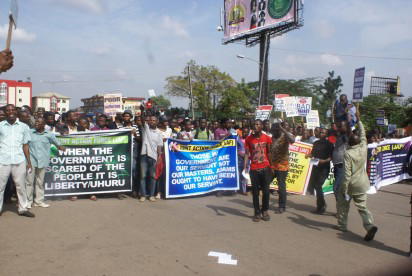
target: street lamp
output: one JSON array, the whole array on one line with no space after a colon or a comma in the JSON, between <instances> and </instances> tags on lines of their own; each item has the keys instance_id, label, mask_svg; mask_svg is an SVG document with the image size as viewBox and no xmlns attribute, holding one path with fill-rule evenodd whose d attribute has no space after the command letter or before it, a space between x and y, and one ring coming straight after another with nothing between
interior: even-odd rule
<instances>
[{"instance_id":1,"label":"street lamp","mask_svg":"<svg viewBox=\"0 0 412 276\"><path fill-rule=\"evenodd\" d=\"M261 77L260 76L259 91L259 96L258 105L259 107L261 103L261 99L263 87L263 78L264 72L263 63L259 61L241 54L237 54L236 57L240 59L246 59L254 62L258 64L260 69Z\"/></svg>"}]
</instances>

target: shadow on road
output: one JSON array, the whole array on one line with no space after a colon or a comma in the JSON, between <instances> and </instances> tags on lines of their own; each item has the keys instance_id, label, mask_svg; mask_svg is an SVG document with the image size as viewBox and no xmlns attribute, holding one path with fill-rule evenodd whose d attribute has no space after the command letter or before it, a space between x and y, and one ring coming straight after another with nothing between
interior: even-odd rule
<instances>
[{"instance_id":1,"label":"shadow on road","mask_svg":"<svg viewBox=\"0 0 412 276\"><path fill-rule=\"evenodd\" d=\"M215 211L217 216L225 216L225 214L229 214L242 217L251 218L253 217L248 215L247 216L246 211L242 211L237 209L232 208L223 206L209 205L207 205L205 206Z\"/></svg>"},{"instance_id":2,"label":"shadow on road","mask_svg":"<svg viewBox=\"0 0 412 276\"><path fill-rule=\"evenodd\" d=\"M5 212L12 212L16 214L18 214L18 207L17 207L15 202L11 202L13 203L7 203L3 204L3 212L2 210L3 214Z\"/></svg>"},{"instance_id":3,"label":"shadow on road","mask_svg":"<svg viewBox=\"0 0 412 276\"><path fill-rule=\"evenodd\" d=\"M306 217L296 213L288 211L287 213L294 215L296 217L292 217L288 216L287 218L293 222L313 230L322 231L322 228L332 228L334 225L327 223L315 220L310 219Z\"/></svg>"},{"instance_id":4,"label":"shadow on road","mask_svg":"<svg viewBox=\"0 0 412 276\"><path fill-rule=\"evenodd\" d=\"M240 199L232 199L228 201L239 204L249 208L253 208L251 209L255 208L253 207L253 203L252 202Z\"/></svg>"},{"instance_id":5,"label":"shadow on road","mask_svg":"<svg viewBox=\"0 0 412 276\"><path fill-rule=\"evenodd\" d=\"M396 248L388 246L383 243L376 240L374 240L370 242L365 242L362 237L352 232L348 232L344 233L337 233L338 237L343 240L359 244L360 243L366 246L384 251L386 251L395 254L407 257L410 254L406 252ZM376 234L379 235L379 232Z\"/></svg>"},{"instance_id":6,"label":"shadow on road","mask_svg":"<svg viewBox=\"0 0 412 276\"><path fill-rule=\"evenodd\" d=\"M396 192L384 190L379 190L379 192L392 194L401 196L406 197L408 197L409 199L410 195L403 193Z\"/></svg>"}]
</instances>

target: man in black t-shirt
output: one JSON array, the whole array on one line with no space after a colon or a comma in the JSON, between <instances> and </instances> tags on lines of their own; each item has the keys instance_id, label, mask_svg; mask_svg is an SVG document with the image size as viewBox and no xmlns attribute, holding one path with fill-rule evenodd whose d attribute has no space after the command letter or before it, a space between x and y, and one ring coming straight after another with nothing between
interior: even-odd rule
<instances>
[{"instance_id":1,"label":"man in black t-shirt","mask_svg":"<svg viewBox=\"0 0 412 276\"><path fill-rule=\"evenodd\" d=\"M328 141L327 136L327 129L320 129L320 139L314 143L312 151L307 157L313 158L314 162L310 181L309 186L309 192L313 192L313 188L316 192L317 202L317 208L313 213L321 214L325 213L326 209L326 205L323 192L322 187L329 174L330 170L330 163L332 156L333 149L333 145Z\"/></svg>"}]
</instances>

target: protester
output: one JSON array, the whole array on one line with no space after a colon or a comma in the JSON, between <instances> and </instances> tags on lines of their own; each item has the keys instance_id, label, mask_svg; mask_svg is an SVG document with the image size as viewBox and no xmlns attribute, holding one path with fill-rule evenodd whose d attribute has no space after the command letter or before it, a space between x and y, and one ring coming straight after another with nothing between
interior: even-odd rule
<instances>
[{"instance_id":1,"label":"protester","mask_svg":"<svg viewBox=\"0 0 412 276\"><path fill-rule=\"evenodd\" d=\"M12 176L16 187L18 199L18 213L20 216L33 217L36 215L28 211L28 207L27 196L25 186L25 179L26 171L30 172L32 168L29 148L30 134L28 126L17 119L16 107L10 104L5 107L6 119L0 123L0 214L2 213L4 190L10 175Z\"/></svg>"},{"instance_id":2,"label":"protester","mask_svg":"<svg viewBox=\"0 0 412 276\"><path fill-rule=\"evenodd\" d=\"M78 131L77 124L77 114L73 111L69 111L66 113L66 117L65 124L67 126L69 134L74 133L75 133Z\"/></svg>"},{"instance_id":3,"label":"protester","mask_svg":"<svg viewBox=\"0 0 412 276\"><path fill-rule=\"evenodd\" d=\"M200 120L200 126L193 131L193 133L194 139L199 140L213 140L213 135L209 129L207 127L207 120L203 118L201 119Z\"/></svg>"},{"instance_id":4,"label":"protester","mask_svg":"<svg viewBox=\"0 0 412 276\"><path fill-rule=\"evenodd\" d=\"M228 124L230 124L228 119L223 119L220 121L220 125L219 127L215 129L214 134L214 139L217 140L221 140L225 138L230 135L229 129L227 128L231 126Z\"/></svg>"},{"instance_id":5,"label":"protester","mask_svg":"<svg viewBox=\"0 0 412 276\"><path fill-rule=\"evenodd\" d=\"M158 119L154 116L150 116L149 122L144 124L141 155L141 173L140 196L140 201L143 203L148 195L151 202L156 201L154 196L155 190L155 185L156 163L159 157L162 153L163 140L161 133L157 130Z\"/></svg>"},{"instance_id":6,"label":"protester","mask_svg":"<svg viewBox=\"0 0 412 276\"><path fill-rule=\"evenodd\" d=\"M329 174L330 170L330 162L332 158L333 149L333 145L327 140L327 129L320 129L320 139L315 142L313 146L312 151L307 157L312 158L316 161L313 165L312 170L309 186L309 191L312 195L314 189L316 192L317 201L316 205L317 207L314 213L320 214L324 214L326 210L326 203L324 199L324 195L322 187Z\"/></svg>"},{"instance_id":7,"label":"protester","mask_svg":"<svg viewBox=\"0 0 412 276\"><path fill-rule=\"evenodd\" d=\"M320 129L321 128L317 127L314 129L313 136L312 135L309 139L309 143L314 144L318 139L319 141L320 135Z\"/></svg>"},{"instance_id":8,"label":"protester","mask_svg":"<svg viewBox=\"0 0 412 276\"><path fill-rule=\"evenodd\" d=\"M158 129L162 135L163 141L166 141L167 139L172 137L173 130L169 127L169 124L166 118L164 117L160 117L158 127Z\"/></svg>"},{"instance_id":9,"label":"protester","mask_svg":"<svg viewBox=\"0 0 412 276\"><path fill-rule=\"evenodd\" d=\"M347 113L348 103L347 95L343 94L339 97L339 100L336 100L336 101L333 108L333 114L334 122L338 123L340 122L347 121L348 119Z\"/></svg>"},{"instance_id":10,"label":"protester","mask_svg":"<svg viewBox=\"0 0 412 276\"><path fill-rule=\"evenodd\" d=\"M244 167L246 167L250 159L251 164L250 167L250 173L252 185L254 212L253 222L258 222L262 219L265 221L269 221L270 217L268 213L269 205L269 184L272 179L272 174L270 168L269 154L272 141L270 137L266 135L262 132L263 128L263 124L261 120L256 120L254 126L254 132L246 138L245 145L246 151L244 163ZM260 209L259 198L259 189L262 189L262 206Z\"/></svg>"},{"instance_id":11,"label":"protester","mask_svg":"<svg viewBox=\"0 0 412 276\"><path fill-rule=\"evenodd\" d=\"M184 122L184 129L179 132L177 139L184 140L192 141L194 139L194 135L192 131L192 122L188 119L187 118Z\"/></svg>"},{"instance_id":12,"label":"protester","mask_svg":"<svg viewBox=\"0 0 412 276\"><path fill-rule=\"evenodd\" d=\"M285 213L287 197L286 188L286 179L288 174L289 168L289 145L295 142L295 138L293 134L288 131L289 127L288 122L284 122L280 123L276 123L272 125L271 132L272 135L270 153L271 163L275 178L277 179L279 200L278 202L279 206L277 212L281 215L284 211Z\"/></svg>"},{"instance_id":13,"label":"protester","mask_svg":"<svg viewBox=\"0 0 412 276\"><path fill-rule=\"evenodd\" d=\"M237 140L238 152L237 150L238 158L238 165L239 177L240 189L240 193L244 195L247 195L247 180L243 175L243 171L248 172L249 172L250 169L249 164L250 162L247 163L245 168L245 162L244 162L246 151L245 147L246 139L249 135L250 131L248 127L243 127L241 131L242 132L242 136L237 136Z\"/></svg>"},{"instance_id":14,"label":"protester","mask_svg":"<svg viewBox=\"0 0 412 276\"><path fill-rule=\"evenodd\" d=\"M109 129L107 125L107 116L103 114L100 114L96 119L96 123L94 127L90 129L92 130L90 131L98 131L105 130L109 130Z\"/></svg>"},{"instance_id":15,"label":"protester","mask_svg":"<svg viewBox=\"0 0 412 276\"><path fill-rule=\"evenodd\" d=\"M350 130L346 121L342 121L337 124L338 129L336 142L334 146L332 161L333 161L335 181L333 187L334 195L337 200L337 195L344 176L344 156L347 146L349 134Z\"/></svg>"},{"instance_id":16,"label":"protester","mask_svg":"<svg viewBox=\"0 0 412 276\"><path fill-rule=\"evenodd\" d=\"M88 117L81 117L78 122L77 131L78 132L89 132L90 130L90 124L88 119L86 118Z\"/></svg>"},{"instance_id":17,"label":"protester","mask_svg":"<svg viewBox=\"0 0 412 276\"><path fill-rule=\"evenodd\" d=\"M45 130L53 132L55 131L55 125L56 123L55 116L54 114L50 112L46 112L44 115L46 125L45 126Z\"/></svg>"},{"instance_id":18,"label":"protester","mask_svg":"<svg viewBox=\"0 0 412 276\"><path fill-rule=\"evenodd\" d=\"M120 126L119 124L119 129L130 129L132 130L133 142L132 165L133 168L136 169L138 161L138 157L139 155L138 151L140 147L139 143L141 142L141 134L138 126L133 123L133 113L129 110L127 110L123 112L122 117L122 122ZM137 191L138 183L140 183L140 179L137 179L138 175L135 173L133 176L133 186L135 190L136 191ZM118 194L118 199L122 200L126 197L124 194Z\"/></svg>"},{"instance_id":19,"label":"protester","mask_svg":"<svg viewBox=\"0 0 412 276\"><path fill-rule=\"evenodd\" d=\"M351 200L352 198L363 221L363 225L367 233L364 238L365 241L372 241L378 229L373 223L373 218L366 206L367 196L367 192L370 187L369 179L366 170L365 165L367 161L367 143L365 131L358 112L358 117L359 135L354 134L350 135L348 142L349 146L344 155L344 174L341 186L338 192L338 200L337 209L338 225L337 229L344 232L347 232L347 219Z\"/></svg>"},{"instance_id":20,"label":"protester","mask_svg":"<svg viewBox=\"0 0 412 276\"><path fill-rule=\"evenodd\" d=\"M28 209L33 206L46 208L50 206L44 202L44 179L45 173L50 161L50 148L53 143L59 150L64 151L65 149L56 138L55 134L49 131L45 130L45 119L41 118L36 118L34 129L31 129L31 139L29 143L30 153L30 159L32 163L32 170L27 173L25 183L28 202ZM34 206L33 203L33 191L35 191L34 202Z\"/></svg>"}]
</instances>

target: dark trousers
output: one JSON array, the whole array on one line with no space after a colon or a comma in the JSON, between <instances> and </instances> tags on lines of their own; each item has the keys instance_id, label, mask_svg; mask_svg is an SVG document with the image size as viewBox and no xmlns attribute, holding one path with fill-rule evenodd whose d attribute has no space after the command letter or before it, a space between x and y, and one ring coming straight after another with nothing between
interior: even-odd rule
<instances>
[{"instance_id":1,"label":"dark trousers","mask_svg":"<svg viewBox=\"0 0 412 276\"><path fill-rule=\"evenodd\" d=\"M254 207L255 215L257 215L269 209L269 185L271 181L271 168L265 168L258 170L251 170L250 175L252 184L253 202ZM260 210L259 197L259 192L260 188L262 191L262 207Z\"/></svg>"},{"instance_id":2,"label":"dark trousers","mask_svg":"<svg viewBox=\"0 0 412 276\"><path fill-rule=\"evenodd\" d=\"M288 173L288 171L275 171L275 176L277 180L278 186L279 204L279 208L286 208L287 195L286 188L286 180Z\"/></svg>"},{"instance_id":3,"label":"dark trousers","mask_svg":"<svg viewBox=\"0 0 412 276\"><path fill-rule=\"evenodd\" d=\"M317 203L317 210L320 210L325 207L326 203L325 205L324 195L322 187L329 174L330 170L331 169L327 166L328 167L323 167L313 166L311 176L310 182L309 186L316 191Z\"/></svg>"}]
</instances>

